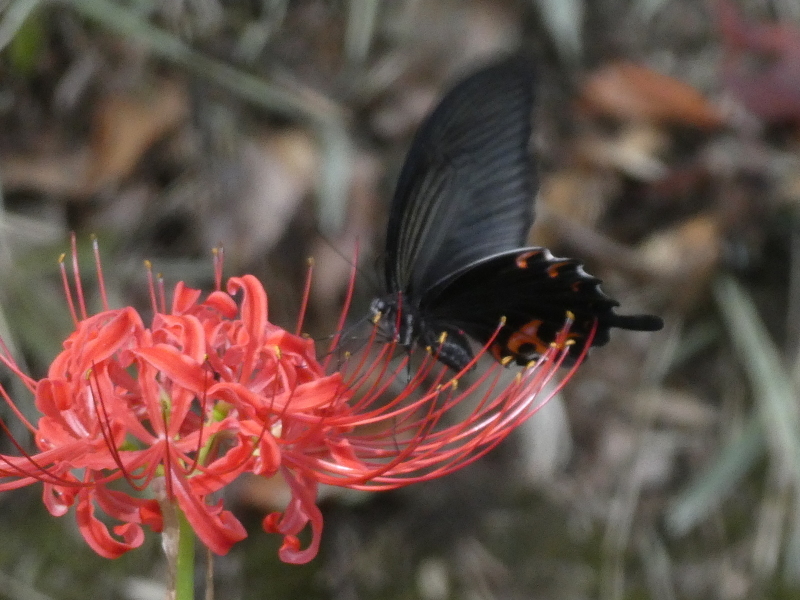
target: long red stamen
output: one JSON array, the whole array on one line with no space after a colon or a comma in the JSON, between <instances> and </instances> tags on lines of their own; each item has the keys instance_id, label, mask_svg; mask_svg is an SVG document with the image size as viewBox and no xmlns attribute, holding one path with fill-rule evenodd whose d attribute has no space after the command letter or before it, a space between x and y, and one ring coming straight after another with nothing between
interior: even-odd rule
<instances>
[{"instance_id":1,"label":"long red stamen","mask_svg":"<svg viewBox=\"0 0 800 600\"><path fill-rule=\"evenodd\" d=\"M66 254L61 254L59 258L59 267L61 275L62 283L68 307L74 326L77 327L79 322L70 286L65 264Z\"/></svg>"},{"instance_id":2,"label":"long red stamen","mask_svg":"<svg viewBox=\"0 0 800 600\"><path fill-rule=\"evenodd\" d=\"M142 491L147 488L149 481L147 480L142 484L137 484L135 480L124 464L120 453L117 447L113 436L112 421L97 380L96 365L93 364L90 372L86 374L89 384L89 390L92 394L93 404L97 413L97 422L100 427L101 434L105 442L107 448L120 473L132 488L138 491Z\"/></svg>"},{"instance_id":3,"label":"long red stamen","mask_svg":"<svg viewBox=\"0 0 800 600\"><path fill-rule=\"evenodd\" d=\"M99 244L96 236L92 236L92 243L93 253L95 260L95 266L98 279L98 287L101 299L103 310L107 311L109 310L109 306L101 261L100 259Z\"/></svg>"},{"instance_id":4,"label":"long red stamen","mask_svg":"<svg viewBox=\"0 0 800 600\"><path fill-rule=\"evenodd\" d=\"M145 260L144 265L146 273L148 292L152 312L155 314L159 312L153 272L152 268L152 264L149 260Z\"/></svg>"},{"instance_id":5,"label":"long red stamen","mask_svg":"<svg viewBox=\"0 0 800 600\"><path fill-rule=\"evenodd\" d=\"M219 292L222 288L223 267L224 259L224 250L222 246L212 249L213 261L214 283L214 290Z\"/></svg>"},{"instance_id":6,"label":"long red stamen","mask_svg":"<svg viewBox=\"0 0 800 600\"><path fill-rule=\"evenodd\" d=\"M87 319L87 311L78 262L77 241L74 231L71 235L72 263L73 278L76 291L77 300L77 304L82 320Z\"/></svg>"},{"instance_id":7,"label":"long red stamen","mask_svg":"<svg viewBox=\"0 0 800 600\"><path fill-rule=\"evenodd\" d=\"M346 296L337 326L336 333L331 341L327 356L323 362L323 367L327 370L329 368L331 359L334 355L335 350L339 345L345 326L354 295L359 249L357 241L354 251L354 260L353 260L348 283Z\"/></svg>"},{"instance_id":8,"label":"long red stamen","mask_svg":"<svg viewBox=\"0 0 800 600\"><path fill-rule=\"evenodd\" d=\"M314 262L313 258L309 258L306 276L301 301L300 309L295 330L295 335L300 335L302 331L302 327L304 322L309 300L314 266Z\"/></svg>"},{"instance_id":9,"label":"long red stamen","mask_svg":"<svg viewBox=\"0 0 800 600\"><path fill-rule=\"evenodd\" d=\"M162 273L158 273L156 276L156 282L158 294L158 302L161 314L167 314L167 307L165 286L164 279Z\"/></svg>"}]
</instances>

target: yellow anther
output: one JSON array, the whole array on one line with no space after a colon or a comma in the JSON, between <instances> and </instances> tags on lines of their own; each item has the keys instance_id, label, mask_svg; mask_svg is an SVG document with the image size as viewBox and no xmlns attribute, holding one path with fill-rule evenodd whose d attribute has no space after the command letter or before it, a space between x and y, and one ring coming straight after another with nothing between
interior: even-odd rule
<instances>
[{"instance_id":1,"label":"yellow anther","mask_svg":"<svg viewBox=\"0 0 800 600\"><path fill-rule=\"evenodd\" d=\"M568 310L567 312L566 310L566 315L567 319L571 321L575 321L576 318L574 313L573 312Z\"/></svg>"},{"instance_id":2,"label":"yellow anther","mask_svg":"<svg viewBox=\"0 0 800 600\"><path fill-rule=\"evenodd\" d=\"M438 341L440 345L445 343L447 336L448 335L446 331L442 331L439 337Z\"/></svg>"},{"instance_id":3,"label":"yellow anther","mask_svg":"<svg viewBox=\"0 0 800 600\"><path fill-rule=\"evenodd\" d=\"M504 357L500 360L501 365L503 366L507 366L513 361L513 357L509 355Z\"/></svg>"},{"instance_id":4,"label":"yellow anther","mask_svg":"<svg viewBox=\"0 0 800 600\"><path fill-rule=\"evenodd\" d=\"M315 261L313 257L308 257L307 259L307 263L308 267L312 267L315 265Z\"/></svg>"},{"instance_id":5,"label":"yellow anther","mask_svg":"<svg viewBox=\"0 0 800 600\"><path fill-rule=\"evenodd\" d=\"M282 355L280 347L276 345L274 348L276 356L279 359L281 359Z\"/></svg>"},{"instance_id":6,"label":"yellow anther","mask_svg":"<svg viewBox=\"0 0 800 600\"><path fill-rule=\"evenodd\" d=\"M507 321L507 317L505 316L501 316L500 321L500 326L505 326L505 325Z\"/></svg>"},{"instance_id":7,"label":"yellow anther","mask_svg":"<svg viewBox=\"0 0 800 600\"><path fill-rule=\"evenodd\" d=\"M144 262L144 265L147 270L152 270L152 264L150 260L146 259L142 262Z\"/></svg>"},{"instance_id":8,"label":"yellow anther","mask_svg":"<svg viewBox=\"0 0 800 600\"><path fill-rule=\"evenodd\" d=\"M380 321L382 317L383 316L381 312L379 312L375 314L371 320L374 325L377 325Z\"/></svg>"}]
</instances>

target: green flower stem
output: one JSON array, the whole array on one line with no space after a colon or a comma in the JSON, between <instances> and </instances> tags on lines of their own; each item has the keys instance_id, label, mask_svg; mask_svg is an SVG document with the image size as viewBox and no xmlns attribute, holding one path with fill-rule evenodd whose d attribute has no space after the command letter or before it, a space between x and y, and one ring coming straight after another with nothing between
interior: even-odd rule
<instances>
[{"instance_id":1,"label":"green flower stem","mask_svg":"<svg viewBox=\"0 0 800 600\"><path fill-rule=\"evenodd\" d=\"M182 510L176 508L179 525L178 536L179 534L177 557L174 576L175 592L175 600L193 600L194 586L195 533Z\"/></svg>"},{"instance_id":2,"label":"green flower stem","mask_svg":"<svg viewBox=\"0 0 800 600\"><path fill-rule=\"evenodd\" d=\"M167 492L163 476L154 480L152 484L153 493L160 505L163 520L162 545L168 565L168 589L167 600L193 600L194 590L194 571L195 533L184 513Z\"/></svg>"}]
</instances>

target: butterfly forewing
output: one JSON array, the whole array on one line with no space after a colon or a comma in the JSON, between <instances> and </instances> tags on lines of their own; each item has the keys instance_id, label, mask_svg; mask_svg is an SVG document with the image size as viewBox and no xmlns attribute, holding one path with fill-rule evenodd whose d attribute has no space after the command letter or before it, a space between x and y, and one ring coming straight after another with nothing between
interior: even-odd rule
<instances>
[{"instance_id":1,"label":"butterfly forewing","mask_svg":"<svg viewBox=\"0 0 800 600\"><path fill-rule=\"evenodd\" d=\"M386 245L386 277L389 290L421 294L454 271L481 258L521 246L532 223L535 174L529 158L528 145L531 133L534 76L531 62L525 58L513 57L480 71L454 88L423 124L416 136L402 170L391 208Z\"/></svg>"}]
</instances>

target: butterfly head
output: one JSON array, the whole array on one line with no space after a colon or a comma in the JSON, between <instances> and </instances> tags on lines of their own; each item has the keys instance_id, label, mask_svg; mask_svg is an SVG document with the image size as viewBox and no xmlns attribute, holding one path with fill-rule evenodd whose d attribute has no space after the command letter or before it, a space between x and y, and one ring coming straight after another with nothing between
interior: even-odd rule
<instances>
[{"instance_id":1,"label":"butterfly head","mask_svg":"<svg viewBox=\"0 0 800 600\"><path fill-rule=\"evenodd\" d=\"M374 298L370 306L372 321L387 338L400 344L407 348L411 347L415 339L416 316L410 305L403 305L401 294Z\"/></svg>"}]
</instances>

